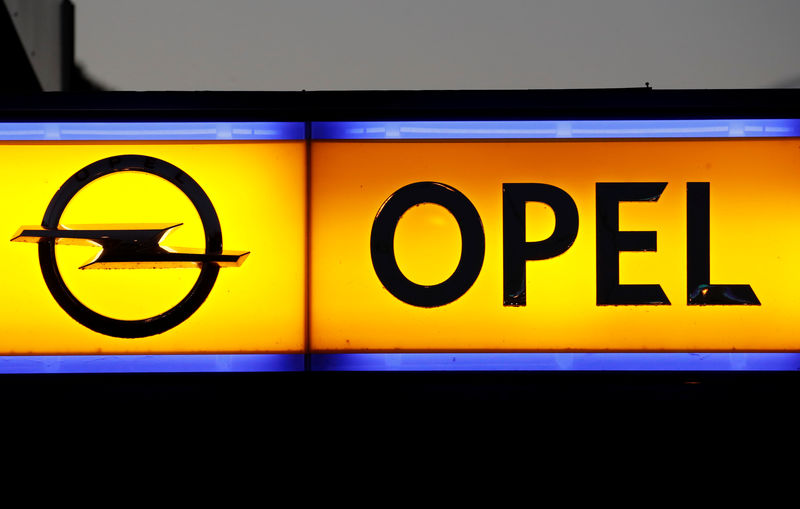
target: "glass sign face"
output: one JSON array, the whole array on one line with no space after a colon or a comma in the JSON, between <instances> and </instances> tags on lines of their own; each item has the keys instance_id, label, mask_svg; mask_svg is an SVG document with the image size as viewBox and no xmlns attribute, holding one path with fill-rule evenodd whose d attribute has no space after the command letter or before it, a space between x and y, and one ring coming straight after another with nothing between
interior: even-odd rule
<instances>
[{"instance_id":1,"label":"glass sign face","mask_svg":"<svg viewBox=\"0 0 800 509\"><path fill-rule=\"evenodd\" d=\"M677 352L786 351L798 349L794 289L800 282L797 226L800 222L800 130L796 121L720 121L503 122L329 123L317 125L312 143L311 202L311 335L313 348L320 351L491 352Z\"/></svg>"},{"instance_id":2,"label":"glass sign face","mask_svg":"<svg viewBox=\"0 0 800 509\"><path fill-rule=\"evenodd\" d=\"M4 125L0 131L1 171L4 176L1 223L11 241L0 245L5 285L0 300L3 315L2 354L136 354L301 352L305 346L305 277L306 199L305 150L302 124L110 124ZM30 139L14 140L13 132L21 133ZM42 139L31 139L39 129Z\"/></svg>"}]
</instances>

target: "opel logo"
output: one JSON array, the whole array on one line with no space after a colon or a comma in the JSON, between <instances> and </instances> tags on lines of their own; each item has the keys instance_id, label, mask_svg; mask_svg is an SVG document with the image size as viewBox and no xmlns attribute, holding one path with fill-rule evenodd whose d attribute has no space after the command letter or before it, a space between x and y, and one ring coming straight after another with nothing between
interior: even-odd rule
<instances>
[{"instance_id":1,"label":"opel logo","mask_svg":"<svg viewBox=\"0 0 800 509\"><path fill-rule=\"evenodd\" d=\"M48 205L40 227L21 227L11 241L37 243L41 271L48 288L56 301L72 318L90 329L102 334L123 338L139 338L162 333L185 321L201 306L212 290L221 267L241 266L249 252L240 251L223 251L221 225L212 203L201 187L186 173L174 165L156 158L139 155L121 155L100 160L85 167L70 177L55 194ZM59 223L66 207L79 191L100 177L126 171L141 172L157 176L173 184L187 196L199 214L205 235L205 248L177 250L160 246L160 242L169 231L182 225L171 223L125 226L96 224L90 229L72 229ZM88 308L73 295L65 283L57 266L55 249L56 243L99 246L102 250L96 257L79 268L86 269L126 268L133 269L187 267L197 267L201 269L197 280L186 296L172 308L158 315L138 320L124 320L107 317Z\"/></svg>"}]
</instances>

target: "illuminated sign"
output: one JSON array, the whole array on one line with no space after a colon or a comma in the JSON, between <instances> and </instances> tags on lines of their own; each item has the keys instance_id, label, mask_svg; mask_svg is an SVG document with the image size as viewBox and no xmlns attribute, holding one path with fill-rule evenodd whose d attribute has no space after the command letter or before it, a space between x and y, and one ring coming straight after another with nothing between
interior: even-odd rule
<instances>
[{"instance_id":1,"label":"illuminated sign","mask_svg":"<svg viewBox=\"0 0 800 509\"><path fill-rule=\"evenodd\" d=\"M793 290L800 282L796 226L799 222L800 121L777 119L584 121L144 123L0 123L3 178L0 224L12 242L0 243L4 279L0 371L245 371L319 369L797 369L800 365ZM20 242L38 243L38 258ZM41 225L20 227L43 214Z\"/></svg>"},{"instance_id":2,"label":"illuminated sign","mask_svg":"<svg viewBox=\"0 0 800 509\"><path fill-rule=\"evenodd\" d=\"M794 289L800 282L800 252L796 246L800 209L796 197L800 192L800 122L780 120L703 121L323 123L316 125L312 145L311 330L314 349L326 352L675 352L798 351ZM359 316L343 327L342 316Z\"/></svg>"},{"instance_id":3,"label":"illuminated sign","mask_svg":"<svg viewBox=\"0 0 800 509\"><path fill-rule=\"evenodd\" d=\"M3 332L0 336L0 356L76 356L125 355L121 359L133 359L138 355L168 354L178 369L204 369L210 365L233 370L239 361L230 355L300 355L306 347L305 314L306 165L303 123L67 124L4 124L0 127L3 185L0 223L8 238L0 245L3 267L4 290L0 296ZM243 364L273 366L277 363L263 356L257 363L251 359ZM38 242L38 260L35 249L18 242ZM187 354L214 355L204 360ZM43 218L41 225L20 228ZM101 367L105 362L95 358L94 365Z\"/></svg>"}]
</instances>

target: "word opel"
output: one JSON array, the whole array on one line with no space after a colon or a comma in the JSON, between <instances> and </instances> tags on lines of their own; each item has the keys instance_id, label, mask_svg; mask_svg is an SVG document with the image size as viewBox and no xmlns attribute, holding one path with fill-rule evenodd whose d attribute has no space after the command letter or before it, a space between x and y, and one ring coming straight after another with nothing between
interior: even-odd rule
<instances>
[{"instance_id":1,"label":"word opel","mask_svg":"<svg viewBox=\"0 0 800 509\"><path fill-rule=\"evenodd\" d=\"M370 242L372 263L377 276L388 291L403 302L420 307L435 307L449 304L463 295L473 285L481 270L485 253L485 237L479 213L467 197L454 188L440 182L417 182L399 189L383 203L373 223ZM570 195L558 187L541 183L504 183L502 187L503 205L503 306L525 306L527 288L525 262L556 257L569 249L577 238L579 221L577 206ZM619 253L625 251L657 251L657 231L619 231L619 206L620 202L657 201L668 184L664 182L596 182L596 305L669 305L670 301L659 284L619 284ZM443 282L433 285L420 285L409 280L398 267L394 250L394 237L398 221L409 208L424 203L438 204L448 210L457 221L462 239L461 257L453 274ZM748 284L711 284L710 279L710 182L687 182L687 216L687 305L760 305L760 300ZM526 242L525 204L529 202L543 203L551 208L555 217L555 229L547 239L534 242Z\"/></svg>"}]
</instances>

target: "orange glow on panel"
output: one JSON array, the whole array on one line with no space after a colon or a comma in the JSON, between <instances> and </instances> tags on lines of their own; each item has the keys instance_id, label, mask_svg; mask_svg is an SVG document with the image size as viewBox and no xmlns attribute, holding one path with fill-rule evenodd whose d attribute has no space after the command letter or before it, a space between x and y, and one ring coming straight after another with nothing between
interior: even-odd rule
<instances>
[{"instance_id":1,"label":"orange glow on panel","mask_svg":"<svg viewBox=\"0 0 800 509\"><path fill-rule=\"evenodd\" d=\"M746 140L484 141L345 141L320 141L312 143L311 206L311 346L316 351L799 351L796 293L800 283L800 199L800 140L791 138ZM443 182L466 195L480 214L487 246L482 269L473 286L456 301L440 307L424 308L406 304L389 293L377 278L370 258L370 233L375 216L384 201L402 186L421 181ZM578 236L570 249L556 258L527 262L527 306L503 307L502 183L546 183L563 189L575 200L579 215ZM660 284L672 305L600 306L596 305L596 182L667 182L659 201L620 203L620 230L657 231L657 252L620 252L620 282L624 284ZM398 223L395 245L399 267L410 280L422 284L436 284L453 272L460 253L460 236L454 220L442 207L427 205L412 208ZM762 302L760 306L687 306L687 182L710 182L710 275L712 284L749 284ZM530 202L526 207L528 241L542 240L552 232L555 218L547 206Z\"/></svg>"}]
</instances>

